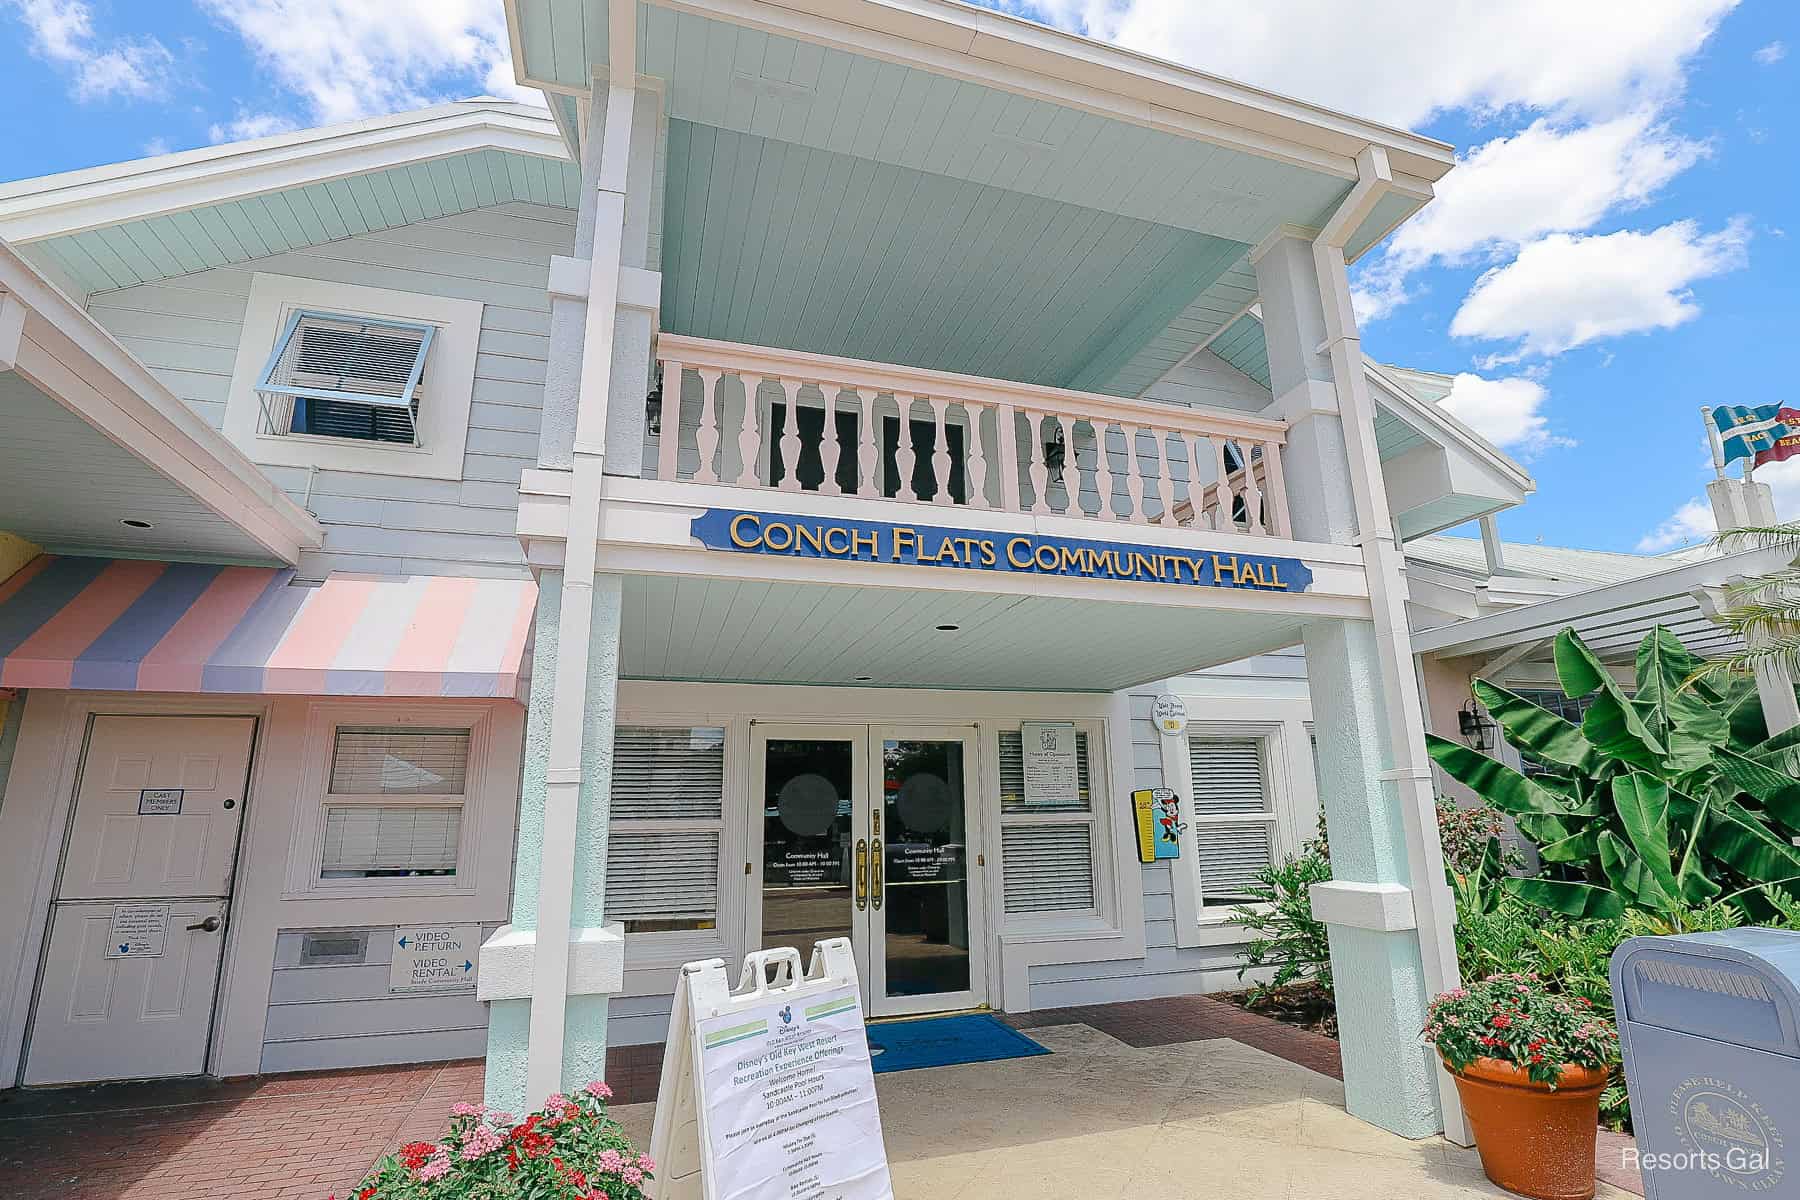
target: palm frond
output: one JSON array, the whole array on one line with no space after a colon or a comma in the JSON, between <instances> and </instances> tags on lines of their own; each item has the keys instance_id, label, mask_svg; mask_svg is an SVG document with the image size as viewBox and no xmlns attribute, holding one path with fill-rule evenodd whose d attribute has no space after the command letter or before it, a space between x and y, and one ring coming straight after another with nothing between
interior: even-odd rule
<instances>
[{"instance_id":1,"label":"palm frond","mask_svg":"<svg viewBox=\"0 0 1800 1200\"><path fill-rule=\"evenodd\" d=\"M1800 521L1770 526L1749 526L1719 532L1710 540L1709 544L1722 550L1734 550L1754 548L1776 548L1791 549L1800 554Z\"/></svg>"},{"instance_id":2,"label":"palm frond","mask_svg":"<svg viewBox=\"0 0 1800 1200\"><path fill-rule=\"evenodd\" d=\"M1709 661L1692 675L1691 679L1705 679L1728 675L1743 675L1753 673L1757 667L1765 663L1773 663L1787 667L1791 672L1800 669L1800 633L1792 633Z\"/></svg>"}]
</instances>

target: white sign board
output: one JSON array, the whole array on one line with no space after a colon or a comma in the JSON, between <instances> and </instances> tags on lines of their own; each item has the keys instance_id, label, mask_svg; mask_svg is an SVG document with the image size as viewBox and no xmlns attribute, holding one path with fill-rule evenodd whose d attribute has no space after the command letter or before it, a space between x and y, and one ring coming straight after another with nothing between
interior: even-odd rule
<instances>
[{"instance_id":1,"label":"white sign board","mask_svg":"<svg viewBox=\"0 0 1800 1200\"><path fill-rule=\"evenodd\" d=\"M1073 723L1024 722L1021 726L1022 765L1025 803L1029 806L1050 806L1075 807L1080 803L1076 732Z\"/></svg>"},{"instance_id":2,"label":"white sign board","mask_svg":"<svg viewBox=\"0 0 1800 1200\"><path fill-rule=\"evenodd\" d=\"M475 955L482 939L479 925L395 928L390 973L390 992L449 990L475 987Z\"/></svg>"},{"instance_id":3,"label":"white sign board","mask_svg":"<svg viewBox=\"0 0 1800 1200\"><path fill-rule=\"evenodd\" d=\"M111 959L161 957L165 952L171 905L166 903L154 904L117 904L113 906L109 937L105 957Z\"/></svg>"},{"instance_id":4,"label":"white sign board","mask_svg":"<svg viewBox=\"0 0 1800 1200\"><path fill-rule=\"evenodd\" d=\"M650 1152L659 1164L653 1193L657 1200L893 1200L852 948L846 938L816 946L810 970L800 976L798 951L785 948L749 955L736 992L731 989L721 959L687 965L678 981Z\"/></svg>"},{"instance_id":5,"label":"white sign board","mask_svg":"<svg viewBox=\"0 0 1800 1200\"><path fill-rule=\"evenodd\" d=\"M1179 736L1186 731L1188 723L1188 715L1185 703L1180 697L1170 694L1162 694L1154 698L1151 711L1153 722L1161 735L1173 737Z\"/></svg>"},{"instance_id":6,"label":"white sign board","mask_svg":"<svg viewBox=\"0 0 1800 1200\"><path fill-rule=\"evenodd\" d=\"M141 789L137 810L139 815L178 815L182 810L185 789L177 788L164 788L160 789Z\"/></svg>"}]
</instances>

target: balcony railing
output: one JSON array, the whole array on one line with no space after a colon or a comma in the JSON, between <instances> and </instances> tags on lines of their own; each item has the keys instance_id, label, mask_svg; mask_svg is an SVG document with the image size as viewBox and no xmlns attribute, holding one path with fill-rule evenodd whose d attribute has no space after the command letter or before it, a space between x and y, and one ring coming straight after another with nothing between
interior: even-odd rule
<instances>
[{"instance_id":1,"label":"balcony railing","mask_svg":"<svg viewBox=\"0 0 1800 1200\"><path fill-rule=\"evenodd\" d=\"M1201 410L931 371L663 334L657 339L662 385L651 401L644 473L661 479L829 495L848 495L1149 525L1182 526L1286 537L1290 531L1282 474L1283 423L1221 410Z\"/></svg>"}]
</instances>

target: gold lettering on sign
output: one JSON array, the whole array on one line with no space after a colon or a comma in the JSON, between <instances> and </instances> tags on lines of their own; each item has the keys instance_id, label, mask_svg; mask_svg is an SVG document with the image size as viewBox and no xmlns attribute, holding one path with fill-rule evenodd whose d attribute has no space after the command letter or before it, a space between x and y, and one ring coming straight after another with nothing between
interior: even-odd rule
<instances>
[{"instance_id":1,"label":"gold lettering on sign","mask_svg":"<svg viewBox=\"0 0 1800 1200\"><path fill-rule=\"evenodd\" d=\"M850 553L854 556L860 556L866 551L867 557L876 558L879 554L879 536L877 531L871 530L866 531L856 530L851 532L851 546Z\"/></svg>"},{"instance_id":2,"label":"gold lettering on sign","mask_svg":"<svg viewBox=\"0 0 1800 1200\"><path fill-rule=\"evenodd\" d=\"M1007 542L1006 549L1007 560L1013 568L1028 569L1032 564L1030 539L1026 537L1014 537ZM1024 550L1024 558L1019 556L1019 550Z\"/></svg>"},{"instance_id":3,"label":"gold lettering on sign","mask_svg":"<svg viewBox=\"0 0 1800 1200\"><path fill-rule=\"evenodd\" d=\"M823 542L823 529L817 526L801 525L797 527L799 543L803 546L810 545L815 553L824 554L825 550Z\"/></svg>"},{"instance_id":4,"label":"gold lettering on sign","mask_svg":"<svg viewBox=\"0 0 1800 1200\"><path fill-rule=\"evenodd\" d=\"M823 530L823 544L826 552L833 555L843 556L849 554L851 545L850 536L850 531L842 527L833 527ZM838 543L834 544L832 535L836 535L842 540Z\"/></svg>"},{"instance_id":5,"label":"gold lettering on sign","mask_svg":"<svg viewBox=\"0 0 1800 1200\"><path fill-rule=\"evenodd\" d=\"M920 538L916 531L909 527L895 527L893 531L893 549L892 558L897 561L903 558L909 549L916 555Z\"/></svg>"},{"instance_id":6,"label":"gold lettering on sign","mask_svg":"<svg viewBox=\"0 0 1800 1200\"><path fill-rule=\"evenodd\" d=\"M1214 583L1218 584L1224 581L1228 572L1232 583L1237 584L1242 583L1239 561L1235 556L1225 556L1214 554L1212 558Z\"/></svg>"},{"instance_id":7,"label":"gold lettering on sign","mask_svg":"<svg viewBox=\"0 0 1800 1200\"><path fill-rule=\"evenodd\" d=\"M786 551L793 548L795 540L794 527L784 522L772 522L763 530L763 543L768 549L776 551Z\"/></svg>"},{"instance_id":8,"label":"gold lettering on sign","mask_svg":"<svg viewBox=\"0 0 1800 1200\"><path fill-rule=\"evenodd\" d=\"M759 518L755 514L745 513L732 518L729 528L729 534L734 545L746 549L755 548L761 541ZM747 524L752 528L752 536L746 539L741 528Z\"/></svg>"}]
</instances>

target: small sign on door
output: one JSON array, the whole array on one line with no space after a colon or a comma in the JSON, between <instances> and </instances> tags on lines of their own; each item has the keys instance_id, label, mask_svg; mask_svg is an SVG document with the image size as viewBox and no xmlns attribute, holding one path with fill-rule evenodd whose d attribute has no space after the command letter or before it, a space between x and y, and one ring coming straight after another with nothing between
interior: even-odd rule
<instances>
[{"instance_id":1,"label":"small sign on door","mask_svg":"<svg viewBox=\"0 0 1800 1200\"><path fill-rule=\"evenodd\" d=\"M473 988L475 984L475 960L481 937L479 925L461 925L448 927L395 928L390 974L390 992L402 992Z\"/></svg>"},{"instance_id":2,"label":"small sign on door","mask_svg":"<svg viewBox=\"0 0 1800 1200\"><path fill-rule=\"evenodd\" d=\"M185 789L179 788L165 788L161 789L140 789L137 811L139 815L176 815L181 814Z\"/></svg>"},{"instance_id":3,"label":"small sign on door","mask_svg":"<svg viewBox=\"0 0 1800 1200\"><path fill-rule=\"evenodd\" d=\"M161 957L165 951L171 904L118 904L113 906L109 937L105 957L109 959Z\"/></svg>"}]
</instances>

